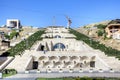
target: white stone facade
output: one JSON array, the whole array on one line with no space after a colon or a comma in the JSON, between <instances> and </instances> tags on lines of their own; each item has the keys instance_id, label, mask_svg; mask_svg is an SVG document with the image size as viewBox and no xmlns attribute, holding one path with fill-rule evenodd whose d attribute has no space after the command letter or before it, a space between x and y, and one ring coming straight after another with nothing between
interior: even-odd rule
<instances>
[{"instance_id":1,"label":"white stone facade","mask_svg":"<svg viewBox=\"0 0 120 80\"><path fill-rule=\"evenodd\" d=\"M112 35L113 39L120 39L120 33L113 33L113 37Z\"/></svg>"},{"instance_id":2,"label":"white stone facade","mask_svg":"<svg viewBox=\"0 0 120 80\"><path fill-rule=\"evenodd\" d=\"M6 67L9 68L14 68L18 71L24 71L28 72L30 70L39 70L36 72L71 72L75 71L82 72L83 70L85 71L89 71L93 70L98 71L106 71L112 69L119 69L120 61L113 57L109 57L102 52L98 50L95 50L90 47L82 41L80 41L76 40L74 35L69 33L69 30L62 27L57 27L59 28L47 28L45 32L46 33L42 35L43 39L42 41L39 41L34 44L30 50L26 50L22 56L15 56L15 58L12 63L11 63ZM18 66L19 65L21 66Z\"/></svg>"},{"instance_id":3,"label":"white stone facade","mask_svg":"<svg viewBox=\"0 0 120 80\"><path fill-rule=\"evenodd\" d=\"M6 26L10 28L14 28L18 29L21 28L20 20L16 19L7 19Z\"/></svg>"},{"instance_id":4,"label":"white stone facade","mask_svg":"<svg viewBox=\"0 0 120 80\"><path fill-rule=\"evenodd\" d=\"M61 71L79 71L81 69L90 70L88 69L93 69L97 70L98 69L109 70L109 66L103 61L99 58L98 57L95 53L95 51L83 42L82 41L78 41L76 40L74 35L69 33L68 29L62 28L47 28L46 32L47 33L42 35L43 39L43 40L38 42L34 47L31 53L33 54L30 54L34 57L34 61L37 61L38 63L38 70L43 71L54 71L52 72Z\"/></svg>"}]
</instances>

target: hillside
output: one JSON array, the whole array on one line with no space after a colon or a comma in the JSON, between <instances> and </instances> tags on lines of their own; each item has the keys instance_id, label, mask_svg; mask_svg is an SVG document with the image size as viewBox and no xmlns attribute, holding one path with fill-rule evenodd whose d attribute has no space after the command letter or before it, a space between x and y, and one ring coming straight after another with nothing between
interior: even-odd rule
<instances>
[{"instance_id":1,"label":"hillside","mask_svg":"<svg viewBox=\"0 0 120 80\"><path fill-rule=\"evenodd\" d=\"M89 25L80 26L80 28L83 27L91 28L99 24L107 25L108 24L112 21L111 20L108 20L104 21L95 23L87 24Z\"/></svg>"},{"instance_id":2,"label":"hillside","mask_svg":"<svg viewBox=\"0 0 120 80\"><path fill-rule=\"evenodd\" d=\"M120 19L116 19L114 20L108 21L104 21L96 23L89 24L84 26L82 26L75 30L77 30L77 31L86 35L97 41L100 41L100 43L104 44L109 47L109 46L115 49L120 50L120 46L119 48L120 44L120 40L116 40L111 38L105 38L105 33L104 28L99 29L101 28L99 26L99 28L95 26L102 25L106 25L107 26L109 24L119 24L120 20ZM102 35L100 36L99 37L100 30Z\"/></svg>"}]
</instances>

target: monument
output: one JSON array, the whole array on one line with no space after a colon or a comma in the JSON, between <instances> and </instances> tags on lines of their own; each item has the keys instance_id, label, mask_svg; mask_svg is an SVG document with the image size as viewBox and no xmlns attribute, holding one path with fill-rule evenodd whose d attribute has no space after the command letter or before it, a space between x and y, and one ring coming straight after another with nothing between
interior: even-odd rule
<instances>
[{"instance_id":1,"label":"monument","mask_svg":"<svg viewBox=\"0 0 120 80\"><path fill-rule=\"evenodd\" d=\"M67 15L66 18L68 21L67 25L67 29L69 29L71 26L72 21L71 20Z\"/></svg>"}]
</instances>

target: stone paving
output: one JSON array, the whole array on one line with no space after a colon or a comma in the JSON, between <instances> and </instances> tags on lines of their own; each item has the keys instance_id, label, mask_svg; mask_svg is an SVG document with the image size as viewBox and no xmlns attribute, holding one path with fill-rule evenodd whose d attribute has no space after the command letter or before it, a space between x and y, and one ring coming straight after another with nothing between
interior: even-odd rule
<instances>
[{"instance_id":1,"label":"stone paving","mask_svg":"<svg viewBox=\"0 0 120 80\"><path fill-rule=\"evenodd\" d=\"M40 74L36 73L22 74L18 74L13 76L7 77L9 78L0 79L1 80L35 80L37 78L50 78L63 77L79 77L77 76L82 77L86 76L91 77L116 77L120 78L120 72L98 72L100 73L96 72L91 72L93 73L88 72L78 73L80 72L73 73L69 73L65 72L67 73L38 73Z\"/></svg>"}]
</instances>

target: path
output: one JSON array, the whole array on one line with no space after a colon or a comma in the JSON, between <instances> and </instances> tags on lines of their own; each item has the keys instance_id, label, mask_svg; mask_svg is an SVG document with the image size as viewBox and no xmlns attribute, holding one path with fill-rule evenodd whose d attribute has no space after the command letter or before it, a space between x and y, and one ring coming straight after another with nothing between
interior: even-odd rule
<instances>
[{"instance_id":1,"label":"path","mask_svg":"<svg viewBox=\"0 0 120 80\"><path fill-rule=\"evenodd\" d=\"M1 80L35 80L37 78L41 78L39 77L46 78L50 78L63 77L79 77L77 76L82 77L86 76L91 77L119 77L120 79L120 72L91 72L93 73L88 72L78 73L80 72L69 73L65 72L67 73L38 73L40 74L36 73L32 73L26 74L23 73L12 76L9 77L4 79L0 79Z\"/></svg>"}]
</instances>

